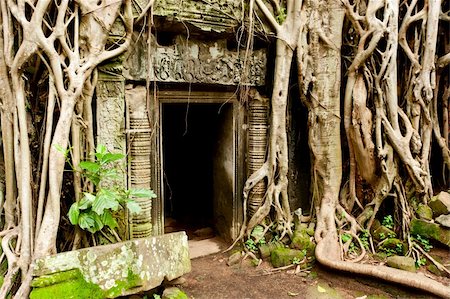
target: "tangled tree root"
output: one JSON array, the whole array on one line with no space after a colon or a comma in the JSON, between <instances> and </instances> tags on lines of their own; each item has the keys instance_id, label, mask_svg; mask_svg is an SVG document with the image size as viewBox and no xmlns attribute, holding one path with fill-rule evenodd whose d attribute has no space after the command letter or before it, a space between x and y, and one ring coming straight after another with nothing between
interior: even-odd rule
<instances>
[{"instance_id":1,"label":"tangled tree root","mask_svg":"<svg viewBox=\"0 0 450 299\"><path fill-rule=\"evenodd\" d=\"M450 298L450 287L444 285L427 277L417 274L384 266L379 266L358 264L341 260L338 253L340 249L336 237L331 233L327 233L323 239L317 243L315 254L318 262L329 268L341 271L369 276L415 288L431 293L444 298Z\"/></svg>"}]
</instances>

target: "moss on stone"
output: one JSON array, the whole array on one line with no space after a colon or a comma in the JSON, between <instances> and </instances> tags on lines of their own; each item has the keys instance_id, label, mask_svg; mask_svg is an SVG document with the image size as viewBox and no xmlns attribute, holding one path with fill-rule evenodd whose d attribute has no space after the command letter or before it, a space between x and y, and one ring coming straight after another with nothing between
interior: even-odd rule
<instances>
[{"instance_id":1,"label":"moss on stone","mask_svg":"<svg viewBox=\"0 0 450 299\"><path fill-rule=\"evenodd\" d=\"M303 251L287 248L278 248L274 250L273 250L271 254L271 262L274 267L279 267L286 266L292 264L295 260L300 261L304 259L305 255Z\"/></svg>"},{"instance_id":2,"label":"moss on stone","mask_svg":"<svg viewBox=\"0 0 450 299\"><path fill-rule=\"evenodd\" d=\"M306 229L302 230L295 230L292 238L290 247L296 249L303 250L305 251L307 256L313 256L314 254L315 246L314 242L311 241L311 237L307 230L309 229Z\"/></svg>"},{"instance_id":3,"label":"moss on stone","mask_svg":"<svg viewBox=\"0 0 450 299\"><path fill-rule=\"evenodd\" d=\"M422 220L416 219L411 220L411 233L414 235L419 235L423 237L430 238L440 242L450 247L450 230L442 227L437 224Z\"/></svg>"},{"instance_id":4,"label":"moss on stone","mask_svg":"<svg viewBox=\"0 0 450 299\"><path fill-rule=\"evenodd\" d=\"M82 276L78 269L55 274L45 277L40 277L37 283L44 286L42 287L33 288L30 294L30 299L50 299L54 298L81 299L97 299L105 298L105 294L98 285L87 282ZM52 278L49 276L56 276L56 278ZM35 282L33 282L33 286L35 286ZM55 283L58 279L60 281Z\"/></svg>"}]
</instances>

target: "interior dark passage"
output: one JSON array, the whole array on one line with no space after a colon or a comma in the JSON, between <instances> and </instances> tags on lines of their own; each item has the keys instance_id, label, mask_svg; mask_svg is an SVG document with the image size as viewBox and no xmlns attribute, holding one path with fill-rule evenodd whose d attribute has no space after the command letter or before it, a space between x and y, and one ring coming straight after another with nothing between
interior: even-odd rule
<instances>
[{"instance_id":1,"label":"interior dark passage","mask_svg":"<svg viewBox=\"0 0 450 299\"><path fill-rule=\"evenodd\" d=\"M217 182L223 171L215 161L223 151L223 147L232 147L232 143L226 141L224 137L230 135L233 130L227 130L232 122L232 104L177 104L168 103L162 105L163 175L164 182L165 232L185 230L190 239L197 237L211 237L217 230L217 221L215 221L218 188L222 188Z\"/></svg>"}]
</instances>

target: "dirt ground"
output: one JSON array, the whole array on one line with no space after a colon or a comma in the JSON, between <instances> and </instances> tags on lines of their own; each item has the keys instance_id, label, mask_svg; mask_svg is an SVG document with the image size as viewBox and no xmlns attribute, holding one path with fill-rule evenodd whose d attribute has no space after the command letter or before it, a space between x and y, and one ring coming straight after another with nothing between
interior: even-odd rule
<instances>
[{"instance_id":1,"label":"dirt ground","mask_svg":"<svg viewBox=\"0 0 450 299\"><path fill-rule=\"evenodd\" d=\"M230 266L226 265L231 252L223 253L224 249L229 246L221 238L204 240L200 243L190 242L191 255L195 247L205 254L207 253L209 240L216 242L217 250L222 250L222 252L191 259L192 271L181 278L182 284L175 285L185 292L191 299L287 299L295 298L316 299L332 298L353 299L411 298L415 299L422 298L438 298L426 293L413 289L383 282L372 278L334 271L317 264L307 271L295 273L294 268L274 272L269 262L264 262L256 267L250 258ZM435 248L430 253L439 258L445 264L450 264L450 251L446 248ZM450 287L450 279L441 277L434 277ZM427 275L432 275L423 269L420 274Z\"/></svg>"},{"instance_id":2,"label":"dirt ground","mask_svg":"<svg viewBox=\"0 0 450 299\"><path fill-rule=\"evenodd\" d=\"M267 271L271 268L266 262L257 267L253 266L249 260L233 266L226 266L228 254L219 253L203 257L192 259L192 271L184 276L185 281L182 285L178 285L189 297L195 299L228 298L232 299L261 298L305 298L309 299L320 298L358 298L362 299L389 298L437 298L428 294L411 289L399 287L395 285L380 282L373 279L342 273L338 273L317 265L307 273L294 274L286 270L271 274Z\"/></svg>"}]
</instances>

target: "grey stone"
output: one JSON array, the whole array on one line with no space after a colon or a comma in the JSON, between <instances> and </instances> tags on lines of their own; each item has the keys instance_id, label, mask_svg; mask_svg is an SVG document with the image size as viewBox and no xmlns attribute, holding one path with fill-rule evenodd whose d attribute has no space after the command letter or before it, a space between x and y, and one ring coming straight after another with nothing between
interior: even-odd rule
<instances>
[{"instance_id":1,"label":"grey stone","mask_svg":"<svg viewBox=\"0 0 450 299\"><path fill-rule=\"evenodd\" d=\"M161 298L164 299L188 299L188 296L182 291L179 288L175 287L169 287L164 290Z\"/></svg>"},{"instance_id":2,"label":"grey stone","mask_svg":"<svg viewBox=\"0 0 450 299\"><path fill-rule=\"evenodd\" d=\"M395 268L411 272L416 272L415 263L414 259L410 257L400 256L389 256L391 257L387 257L387 265L393 268Z\"/></svg>"},{"instance_id":3,"label":"grey stone","mask_svg":"<svg viewBox=\"0 0 450 299\"><path fill-rule=\"evenodd\" d=\"M38 279L43 276L48 277L65 271L76 270L80 272L84 280L88 283L98 285L103 292L110 298L134 294L160 286L164 279L172 280L181 276L191 270L187 237L184 231L170 234L139 239L113 244L88 248L61 253L40 259L35 262L33 275ZM127 281L127 287L122 289L119 293L115 292L109 293L110 290L114 290L122 281Z\"/></svg>"},{"instance_id":4,"label":"grey stone","mask_svg":"<svg viewBox=\"0 0 450 299\"><path fill-rule=\"evenodd\" d=\"M445 227L450 228L450 214L446 214L448 215L441 215L435 219L435 221Z\"/></svg>"},{"instance_id":5,"label":"grey stone","mask_svg":"<svg viewBox=\"0 0 450 299\"><path fill-rule=\"evenodd\" d=\"M442 191L436 196L432 198L432 199L429 203L429 205L433 211L434 218L435 217L437 217L443 214L450 214L450 194L447 192Z\"/></svg>"}]
</instances>

